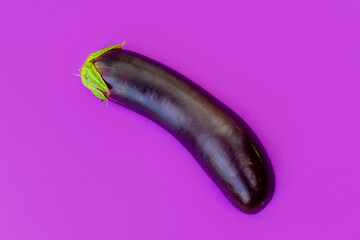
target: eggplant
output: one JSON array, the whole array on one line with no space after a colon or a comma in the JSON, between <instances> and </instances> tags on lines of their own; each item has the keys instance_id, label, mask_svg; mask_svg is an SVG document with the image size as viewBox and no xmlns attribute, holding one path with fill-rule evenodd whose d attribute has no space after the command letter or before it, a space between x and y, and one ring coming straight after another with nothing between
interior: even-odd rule
<instances>
[{"instance_id":1,"label":"eggplant","mask_svg":"<svg viewBox=\"0 0 360 240\"><path fill-rule=\"evenodd\" d=\"M123 49L123 44L114 45L90 54L81 68L80 75L83 84L92 91L94 95L104 101L111 101L136 112L155 122L171 134L188 150L198 163L231 203L238 209L247 214L254 214L259 212L269 203L273 196L275 188L275 180L273 168L266 152L259 139L245 121L228 107L197 84L181 74L161 63L135 52Z\"/></svg>"}]
</instances>

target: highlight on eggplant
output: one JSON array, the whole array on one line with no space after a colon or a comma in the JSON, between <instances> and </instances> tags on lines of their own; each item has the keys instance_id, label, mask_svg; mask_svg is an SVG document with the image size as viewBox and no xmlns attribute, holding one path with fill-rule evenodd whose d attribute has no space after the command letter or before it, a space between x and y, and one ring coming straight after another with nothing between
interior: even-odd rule
<instances>
[{"instance_id":1,"label":"highlight on eggplant","mask_svg":"<svg viewBox=\"0 0 360 240\"><path fill-rule=\"evenodd\" d=\"M153 121L173 135L191 154L206 173L235 207L246 214L254 214L260 211L269 203L273 196L275 188L275 178L273 168L266 152L259 139L245 121L224 104L190 79L161 63L135 52L123 49L124 43L105 48L89 55L80 70L80 76L83 84L97 97L103 101L111 101L136 112Z\"/></svg>"}]
</instances>

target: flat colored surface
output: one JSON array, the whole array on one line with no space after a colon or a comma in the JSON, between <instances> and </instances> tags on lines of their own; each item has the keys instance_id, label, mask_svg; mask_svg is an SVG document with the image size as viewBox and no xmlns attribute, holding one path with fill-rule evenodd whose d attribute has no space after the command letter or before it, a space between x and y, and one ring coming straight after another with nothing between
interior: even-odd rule
<instances>
[{"instance_id":1,"label":"flat colored surface","mask_svg":"<svg viewBox=\"0 0 360 240\"><path fill-rule=\"evenodd\" d=\"M0 4L0 40L1 46L0 69L0 240L145 239L227 239L360 239L360 67L360 2L356 0L317 0L291 1L285 0L183 1L110 1L29 1L3 0ZM172 136L150 121L126 109L111 103L107 107L82 86L80 79L75 75L89 53L115 43L121 43L125 38L127 42L125 48L139 52L164 63L188 76L233 109L249 123L263 142L275 168L277 187L273 200L261 213L251 216L243 214L231 206L190 155Z\"/></svg>"}]
</instances>

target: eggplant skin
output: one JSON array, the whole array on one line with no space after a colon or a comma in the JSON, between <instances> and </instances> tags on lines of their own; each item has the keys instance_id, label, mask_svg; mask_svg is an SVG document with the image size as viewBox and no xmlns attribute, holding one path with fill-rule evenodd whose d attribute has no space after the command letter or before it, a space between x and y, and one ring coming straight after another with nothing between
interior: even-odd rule
<instances>
[{"instance_id":1,"label":"eggplant skin","mask_svg":"<svg viewBox=\"0 0 360 240\"><path fill-rule=\"evenodd\" d=\"M275 190L275 180L273 168L266 152L258 138L244 120L229 108L194 82L172 69L158 62L140 54L125 49L115 49L104 53L93 61L95 67L108 87L107 99L134 111L155 122L174 136L191 154L232 204L241 211L248 214L254 214L262 210L272 198Z\"/></svg>"}]
</instances>

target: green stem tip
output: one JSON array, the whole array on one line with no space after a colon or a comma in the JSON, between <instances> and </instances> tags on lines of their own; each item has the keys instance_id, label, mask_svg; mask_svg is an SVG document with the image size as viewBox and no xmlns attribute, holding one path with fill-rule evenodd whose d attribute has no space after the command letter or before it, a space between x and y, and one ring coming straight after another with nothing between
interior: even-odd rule
<instances>
[{"instance_id":1,"label":"green stem tip","mask_svg":"<svg viewBox=\"0 0 360 240\"><path fill-rule=\"evenodd\" d=\"M95 67L94 63L100 56L109 51L116 49L122 49L125 43L125 41L121 44L113 45L97 51L89 55L84 63L81 67L79 77L80 75L83 85L86 87L97 97L102 100L100 101L102 102L107 101L107 97L110 93L109 89L102 77Z\"/></svg>"}]
</instances>

